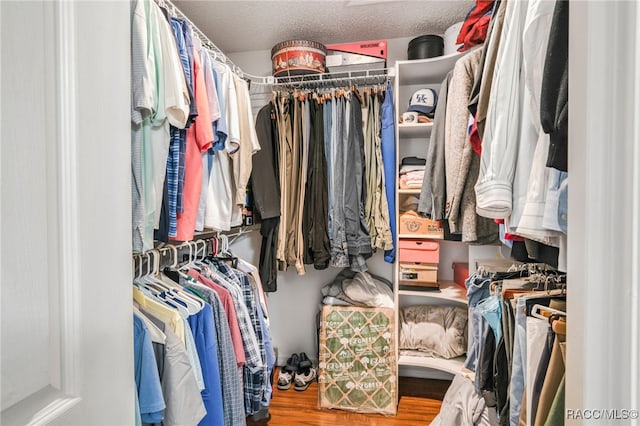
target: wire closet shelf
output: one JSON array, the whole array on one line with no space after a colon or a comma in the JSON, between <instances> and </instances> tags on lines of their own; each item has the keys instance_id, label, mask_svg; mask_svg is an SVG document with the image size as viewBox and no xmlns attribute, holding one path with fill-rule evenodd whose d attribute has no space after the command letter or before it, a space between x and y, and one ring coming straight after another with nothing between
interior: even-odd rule
<instances>
[{"instance_id":1,"label":"wire closet shelf","mask_svg":"<svg viewBox=\"0 0 640 426\"><path fill-rule=\"evenodd\" d=\"M257 76L246 73L238 66L219 48L177 7L169 0L155 0L157 4L170 10L173 15L186 21L190 26L195 36L199 39L203 46L211 52L215 60L221 61L230 67L235 74L249 81L251 85L267 86L272 87L312 88L354 85L371 85L385 83L394 73L394 68L384 68L368 70L357 70L318 74L290 75L278 77L268 76Z\"/></svg>"}]
</instances>

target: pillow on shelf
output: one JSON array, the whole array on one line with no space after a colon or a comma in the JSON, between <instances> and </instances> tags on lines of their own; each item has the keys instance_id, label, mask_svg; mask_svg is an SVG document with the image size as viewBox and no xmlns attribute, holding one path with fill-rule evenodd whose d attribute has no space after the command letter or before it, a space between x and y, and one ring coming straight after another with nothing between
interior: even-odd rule
<instances>
[{"instance_id":1,"label":"pillow on shelf","mask_svg":"<svg viewBox=\"0 0 640 426\"><path fill-rule=\"evenodd\" d=\"M465 354L467 346L467 326L468 312L466 307L433 305L413 305L400 310L400 349L418 350L426 356L429 356L448 359L457 357Z\"/></svg>"}]
</instances>

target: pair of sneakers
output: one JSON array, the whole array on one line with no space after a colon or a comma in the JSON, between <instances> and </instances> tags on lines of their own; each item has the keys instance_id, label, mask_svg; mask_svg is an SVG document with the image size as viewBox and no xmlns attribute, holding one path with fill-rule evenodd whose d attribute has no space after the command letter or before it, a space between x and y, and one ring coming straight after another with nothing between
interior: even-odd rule
<instances>
[{"instance_id":1,"label":"pair of sneakers","mask_svg":"<svg viewBox=\"0 0 640 426\"><path fill-rule=\"evenodd\" d=\"M294 354L289 357L285 366L280 369L277 386L279 390L287 390L293 385L296 391L305 391L309 386L317 377L317 372L312 363L304 352L299 353L301 354Z\"/></svg>"}]
</instances>

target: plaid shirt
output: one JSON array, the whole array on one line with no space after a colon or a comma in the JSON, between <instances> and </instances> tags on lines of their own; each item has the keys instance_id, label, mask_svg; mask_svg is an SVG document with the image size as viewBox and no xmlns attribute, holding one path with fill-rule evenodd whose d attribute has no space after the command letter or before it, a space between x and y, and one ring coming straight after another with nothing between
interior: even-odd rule
<instances>
[{"instance_id":1,"label":"plaid shirt","mask_svg":"<svg viewBox=\"0 0 640 426\"><path fill-rule=\"evenodd\" d=\"M225 262L214 260L213 264L223 275L240 286L244 300L251 319L251 324L254 330L258 340L260 357L262 362L261 367L256 371L252 371L244 366L244 389L245 411L246 415L251 415L259 411L262 406L262 402L265 397L266 387L268 376L268 370L266 364L266 353L264 341L257 303L254 291L246 275L242 272L228 266Z\"/></svg>"},{"instance_id":2,"label":"plaid shirt","mask_svg":"<svg viewBox=\"0 0 640 426\"><path fill-rule=\"evenodd\" d=\"M260 353L260 348L254 326L253 328L251 317L244 301L244 297L239 285L235 280L231 280L217 268L217 265L211 264L212 270L203 269L202 274L225 288L231 293L237 316L245 353L246 362L246 366L251 371L257 371L264 367L264 363ZM226 267L227 265L220 261Z\"/></svg>"}]
</instances>

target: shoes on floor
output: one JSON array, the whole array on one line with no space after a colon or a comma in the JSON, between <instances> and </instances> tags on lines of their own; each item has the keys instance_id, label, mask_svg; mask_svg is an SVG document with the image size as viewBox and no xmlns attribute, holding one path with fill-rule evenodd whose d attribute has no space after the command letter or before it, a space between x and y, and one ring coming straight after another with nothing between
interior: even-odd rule
<instances>
[{"instance_id":1,"label":"shoes on floor","mask_svg":"<svg viewBox=\"0 0 640 426\"><path fill-rule=\"evenodd\" d=\"M288 358L286 365L281 368L279 374L277 385L278 390L286 390L290 388L292 383L294 379L294 376L298 370L300 361L299 355L295 353Z\"/></svg>"},{"instance_id":2,"label":"shoes on floor","mask_svg":"<svg viewBox=\"0 0 640 426\"><path fill-rule=\"evenodd\" d=\"M317 371L304 351L299 354L292 354L290 358L287 359L286 365L281 368L278 377L277 388L280 390L288 390L293 383L295 391L305 391L309 386L317 377Z\"/></svg>"},{"instance_id":3,"label":"shoes on floor","mask_svg":"<svg viewBox=\"0 0 640 426\"><path fill-rule=\"evenodd\" d=\"M297 391L302 391L306 390L309 386L317 377L317 372L312 363L304 352L299 353L299 363L298 368L294 376L294 389Z\"/></svg>"}]
</instances>

